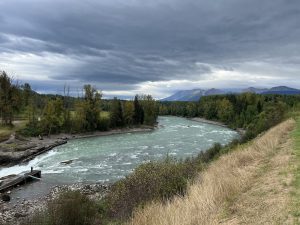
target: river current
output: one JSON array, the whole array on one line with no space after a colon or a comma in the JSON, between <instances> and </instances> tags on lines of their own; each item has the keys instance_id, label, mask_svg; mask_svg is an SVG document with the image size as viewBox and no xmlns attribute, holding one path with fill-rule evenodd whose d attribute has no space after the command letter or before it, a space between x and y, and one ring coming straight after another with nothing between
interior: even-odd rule
<instances>
[{"instance_id":1,"label":"river current","mask_svg":"<svg viewBox=\"0 0 300 225\"><path fill-rule=\"evenodd\" d=\"M192 121L184 118L174 117L159 117L158 121L159 123L158 128L151 132L135 133L129 133L99 137L71 140L65 145L59 146L48 152L33 159L26 165L19 165L7 168L0 169L0 177L10 174L18 174L29 170L31 166L42 171L42 180L23 187L21 192L16 192L15 195L30 196L33 191L37 194L45 193L51 186L63 184L68 184L80 182L87 183L104 182L112 182L122 178L131 172L140 164L152 160L159 160L164 159L167 155L178 158L185 158L194 156L201 152L209 148L215 143L226 144L235 138L239 137L238 133L227 128L209 124ZM71 164L65 165L60 162L68 160L74 160Z\"/></svg>"}]
</instances>

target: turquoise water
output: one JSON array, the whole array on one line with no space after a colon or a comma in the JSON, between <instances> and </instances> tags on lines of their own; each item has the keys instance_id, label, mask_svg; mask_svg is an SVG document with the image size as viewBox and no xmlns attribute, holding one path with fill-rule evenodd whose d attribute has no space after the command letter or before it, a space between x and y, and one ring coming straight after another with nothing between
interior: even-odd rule
<instances>
[{"instance_id":1,"label":"turquoise water","mask_svg":"<svg viewBox=\"0 0 300 225\"><path fill-rule=\"evenodd\" d=\"M43 190L42 186L44 185L48 187L52 185L81 182L110 182L115 181L127 175L136 167L140 164L152 160L159 160L164 158L168 155L178 158L184 158L194 156L200 152L209 148L216 142L223 144L227 143L240 136L235 131L222 127L193 121L182 118L174 117L159 117L159 128L150 132L136 133L130 134L130 133L100 137L96 137L83 139L71 140L66 144L58 147L36 158L25 165L6 168L0 170L0 177L6 175L14 173L18 174L27 170L32 166L36 169L42 170L42 181L29 186L40 186L39 189ZM60 162L71 159L75 161L68 165L64 165Z\"/></svg>"}]
</instances>

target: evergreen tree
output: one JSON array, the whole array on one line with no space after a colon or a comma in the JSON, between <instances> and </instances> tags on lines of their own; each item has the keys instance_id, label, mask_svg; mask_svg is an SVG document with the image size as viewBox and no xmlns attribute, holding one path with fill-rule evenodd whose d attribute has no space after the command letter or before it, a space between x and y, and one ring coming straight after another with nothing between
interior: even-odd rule
<instances>
[{"instance_id":1,"label":"evergreen tree","mask_svg":"<svg viewBox=\"0 0 300 225\"><path fill-rule=\"evenodd\" d=\"M139 100L138 95L136 95L134 101L134 111L133 120L134 124L138 125L139 124L143 124L144 122L144 111L141 105L140 104Z\"/></svg>"},{"instance_id":2,"label":"evergreen tree","mask_svg":"<svg viewBox=\"0 0 300 225\"><path fill-rule=\"evenodd\" d=\"M120 100L116 98L114 98L112 104L110 115L111 123L111 127L115 128L116 127L120 127L124 126L124 121L122 105Z\"/></svg>"}]
</instances>

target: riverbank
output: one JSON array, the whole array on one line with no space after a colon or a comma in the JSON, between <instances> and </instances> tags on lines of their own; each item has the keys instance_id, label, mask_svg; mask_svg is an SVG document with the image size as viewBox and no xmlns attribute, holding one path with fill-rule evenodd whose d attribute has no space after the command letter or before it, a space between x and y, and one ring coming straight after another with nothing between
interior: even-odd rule
<instances>
[{"instance_id":1,"label":"riverbank","mask_svg":"<svg viewBox=\"0 0 300 225\"><path fill-rule=\"evenodd\" d=\"M176 197L166 204L165 202L153 202L138 210L134 214L132 219L126 224L135 225L155 225L210 224L292 224L289 219L291 180L287 170L291 170L289 163L292 156L290 134L295 127L295 120L288 120L272 128L265 133L246 144L237 147L210 164L204 171L199 174L201 178L190 184L188 191L184 197Z\"/></svg>"},{"instance_id":2,"label":"riverbank","mask_svg":"<svg viewBox=\"0 0 300 225\"><path fill-rule=\"evenodd\" d=\"M198 152L202 149L203 151L210 148L213 142L217 142L226 144L230 140L237 136L236 132L221 127L211 126L204 124L198 124L185 118L169 117L160 119L160 129L155 132L142 134L137 137L136 135L124 135L116 137L111 137L100 139L94 139L74 141L63 148L69 147L70 153L68 156L60 159L58 158L50 162L51 168L54 164L55 168L51 173L55 174L56 170L63 174L69 175L72 173L78 178L88 175L77 168L76 169L77 159L72 163L66 166L61 163L57 163L76 157L76 152L85 152L83 157L87 157L89 152L91 160L96 164L85 163L90 161L85 160L84 171L88 171L91 167L91 172L97 176L97 181L102 180L102 174L109 174L110 177L114 176L120 176L114 172L121 169L123 171L127 170L130 174L133 168L146 161L144 156L152 153L156 155L161 154L160 159L163 159L164 155L176 153L178 157L186 157L187 151L181 151L182 155L177 149L192 149L190 153L195 152L195 146L199 147ZM151 175L151 169L145 171L146 174L141 176L137 181L144 181L148 182L147 187L160 181L159 177L170 177L170 174L160 175L160 171L168 171L169 166L165 167L162 163L163 168L156 171L157 175ZM24 202L23 198L28 200L39 199L36 192L28 194L26 187L22 187L22 190L15 190L11 195L13 204L19 196ZM101 153L101 146L105 149L109 149L107 156L100 154L91 154L94 152L85 151L91 142L96 142L92 145L96 152ZM47 170L47 162L45 161L41 164L43 172ZM134 196L139 196L138 191L133 191L133 196L128 199L134 199ZM132 190L140 190L142 194L145 188L129 188ZM36 186L27 186L32 190L42 186ZM110 162L106 168L103 162L104 160ZM94 167L99 165L104 165L96 171ZM135 187L139 187L137 183L141 183L136 181L132 183ZM176 169L171 177L177 177ZM106 145L106 143L114 143L115 148L111 145ZM120 163L116 165L115 170L113 164L119 161ZM122 210L127 207L127 203L122 208ZM67 167L67 169L58 170L61 168ZM45 174L45 179L50 176ZM208 127L206 133L204 127ZM144 176L148 173L150 177ZM163 189L167 185L162 185ZM12 214L17 213L12 210ZM79 150L75 149L77 145ZM136 164L133 166L128 166L132 164ZM37 164L36 168L40 169ZM81 146L79 142L83 142ZM171 168L175 169L171 164ZM140 142L136 143L137 139ZM43 196L47 195L48 191ZM14 209L17 210L18 206ZM66 148L64 151L68 151ZM191 170L189 173L193 173ZM40 182L36 182L38 185ZM77 157L82 158L82 156Z\"/></svg>"},{"instance_id":3,"label":"riverbank","mask_svg":"<svg viewBox=\"0 0 300 225\"><path fill-rule=\"evenodd\" d=\"M91 133L75 134L61 134L44 137L42 139L38 138L26 138L20 137L13 135L7 140L0 143L0 168L5 166L6 167L28 162L37 156L51 150L56 147L67 143L68 140L76 139L80 139L93 137L97 137L129 133L149 132L154 130L157 126L144 126L140 127L116 129L108 131L99 131Z\"/></svg>"},{"instance_id":4,"label":"riverbank","mask_svg":"<svg viewBox=\"0 0 300 225\"><path fill-rule=\"evenodd\" d=\"M47 206L47 202L51 201L58 197L60 193L67 191L78 191L83 194L87 196L92 200L99 200L105 196L109 189L109 185L103 184L87 184L77 183L77 184L57 186L53 187L48 195L40 198L28 200L24 199L17 199L17 201L6 203L8 202L3 202L0 198L0 224L6 224L6 223L18 225L22 220L28 217L33 215L37 212L43 210Z\"/></svg>"}]
</instances>

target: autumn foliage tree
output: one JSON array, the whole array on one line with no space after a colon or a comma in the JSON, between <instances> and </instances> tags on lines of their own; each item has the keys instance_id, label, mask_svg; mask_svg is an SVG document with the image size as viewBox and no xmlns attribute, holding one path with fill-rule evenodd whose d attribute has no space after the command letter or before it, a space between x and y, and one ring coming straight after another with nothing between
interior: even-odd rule
<instances>
[{"instance_id":1,"label":"autumn foliage tree","mask_svg":"<svg viewBox=\"0 0 300 225\"><path fill-rule=\"evenodd\" d=\"M13 120L14 114L18 112L20 110L21 106L21 102L20 91L17 84L14 84L12 79L3 71L0 75L0 115L2 120L2 124L5 125L13 125Z\"/></svg>"}]
</instances>

